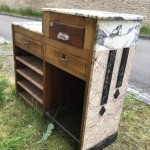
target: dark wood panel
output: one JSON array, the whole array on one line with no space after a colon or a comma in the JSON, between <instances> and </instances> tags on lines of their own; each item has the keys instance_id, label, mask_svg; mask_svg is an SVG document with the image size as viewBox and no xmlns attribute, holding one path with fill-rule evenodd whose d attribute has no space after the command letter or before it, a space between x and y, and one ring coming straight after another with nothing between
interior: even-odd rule
<instances>
[{"instance_id":1,"label":"dark wood panel","mask_svg":"<svg viewBox=\"0 0 150 150\"><path fill-rule=\"evenodd\" d=\"M42 76L41 76L35 72L27 68L23 68L21 69L17 69L16 71L25 78L40 89L43 90L43 80Z\"/></svg>"},{"instance_id":2,"label":"dark wood panel","mask_svg":"<svg viewBox=\"0 0 150 150\"><path fill-rule=\"evenodd\" d=\"M39 59L33 56L16 56L16 59L22 63L27 66L41 75L43 75L43 64L42 60Z\"/></svg>"},{"instance_id":3,"label":"dark wood panel","mask_svg":"<svg viewBox=\"0 0 150 150\"><path fill-rule=\"evenodd\" d=\"M85 28L77 26L70 25L59 22L52 21L50 22L49 31L49 37L53 39L59 40L59 41L67 43L78 47L83 48L84 40L84 38Z\"/></svg>"},{"instance_id":4,"label":"dark wood panel","mask_svg":"<svg viewBox=\"0 0 150 150\"><path fill-rule=\"evenodd\" d=\"M32 84L26 80L20 80L22 81L17 81L17 84L20 86L33 97L39 102L42 104L43 104L43 92Z\"/></svg>"},{"instance_id":5,"label":"dark wood panel","mask_svg":"<svg viewBox=\"0 0 150 150\"><path fill-rule=\"evenodd\" d=\"M32 96L25 91L21 91L22 92L19 92L20 97L21 95L21 99L22 97L24 101L25 100L26 103L33 107L32 98Z\"/></svg>"}]
</instances>

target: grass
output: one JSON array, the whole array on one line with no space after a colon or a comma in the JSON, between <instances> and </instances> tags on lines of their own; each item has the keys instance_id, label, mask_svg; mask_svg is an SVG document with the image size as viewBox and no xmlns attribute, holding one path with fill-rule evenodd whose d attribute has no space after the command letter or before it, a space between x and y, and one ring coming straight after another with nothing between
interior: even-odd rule
<instances>
[{"instance_id":1,"label":"grass","mask_svg":"<svg viewBox=\"0 0 150 150\"><path fill-rule=\"evenodd\" d=\"M62 131L55 128L52 134L48 139L48 140L40 144L36 144L37 140L38 142L46 130L49 123L50 122L43 119L42 113L39 109L26 107L15 94L15 90L13 76L10 78L4 71L9 65L9 71L12 70L13 64L10 69L10 64L4 66L4 61L7 56L4 58L1 57L0 66L0 150L75 150L76 144ZM110 146L105 149L108 150L148 150L150 143L150 118L149 113L150 115L150 110L149 106L141 102L137 101L135 96L131 95L128 95L125 100L125 103L120 123L119 129L119 133L118 138L116 142ZM13 61L11 58L9 61ZM4 45L1 46L4 47ZM9 57L13 56L8 56Z\"/></svg>"},{"instance_id":2,"label":"grass","mask_svg":"<svg viewBox=\"0 0 150 150\"><path fill-rule=\"evenodd\" d=\"M6 5L1 5L0 8L0 12L5 13L18 15L25 16L33 17L40 18L42 17L42 13L34 10L30 8L23 8L13 9L9 7Z\"/></svg>"},{"instance_id":3,"label":"grass","mask_svg":"<svg viewBox=\"0 0 150 150\"><path fill-rule=\"evenodd\" d=\"M119 135L117 141L108 148L105 150L148 150L150 149L149 144L150 146L150 115L149 117L150 111L150 106L136 100L136 96L134 95L128 95L127 97L126 95L123 112L121 118L119 129Z\"/></svg>"},{"instance_id":4,"label":"grass","mask_svg":"<svg viewBox=\"0 0 150 150\"><path fill-rule=\"evenodd\" d=\"M147 26L143 26L140 31L141 35L142 34L150 35L150 25L145 25Z\"/></svg>"},{"instance_id":5,"label":"grass","mask_svg":"<svg viewBox=\"0 0 150 150\"><path fill-rule=\"evenodd\" d=\"M61 130L55 129L52 135L48 140L43 143L37 144L37 143L41 138L43 134L46 130L48 125L51 122L43 120L43 115L41 111L37 108L30 108L25 105L21 102L19 98L15 93L14 78L13 74L8 72L13 72L13 65L12 60L13 62L12 56L0 56L0 150L28 150L26 149L35 150L75 150L76 144L65 134ZM5 43L1 44L0 43L0 47L1 51L7 49L5 48L10 46L9 45ZM8 63L6 62L11 61Z\"/></svg>"}]
</instances>

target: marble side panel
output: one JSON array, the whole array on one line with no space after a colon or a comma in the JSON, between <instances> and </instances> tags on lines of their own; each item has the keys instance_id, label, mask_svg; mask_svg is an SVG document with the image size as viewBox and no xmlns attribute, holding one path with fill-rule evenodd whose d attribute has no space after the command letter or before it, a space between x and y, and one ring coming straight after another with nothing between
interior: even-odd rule
<instances>
[{"instance_id":1,"label":"marble side panel","mask_svg":"<svg viewBox=\"0 0 150 150\"><path fill-rule=\"evenodd\" d=\"M139 31L140 33L140 28L141 26L139 21L123 21L118 20L112 21L104 21L98 20L97 27L96 44L96 50L99 51L114 49L119 49L129 47L136 45L138 39Z\"/></svg>"},{"instance_id":2,"label":"marble side panel","mask_svg":"<svg viewBox=\"0 0 150 150\"><path fill-rule=\"evenodd\" d=\"M88 94L88 102L86 110L87 114L86 118L85 119L85 126L83 138L83 145L82 150L85 150L99 143L106 138L112 134L118 131L118 126L120 118L120 113L121 115L125 95L128 84L129 77L130 73L135 50L134 46L130 50L126 68L125 72L122 86L119 88L120 94L117 99L114 98L114 94L117 89L116 88L116 83L120 64L122 53L122 49L118 50L117 51L115 63L114 67L109 95L107 104L103 105L104 106L106 110L103 116L98 114L102 107L100 104L103 88L103 84L105 76L106 68L108 59L109 51L96 51L93 58L92 71L91 77L90 78L90 82Z\"/></svg>"}]
</instances>

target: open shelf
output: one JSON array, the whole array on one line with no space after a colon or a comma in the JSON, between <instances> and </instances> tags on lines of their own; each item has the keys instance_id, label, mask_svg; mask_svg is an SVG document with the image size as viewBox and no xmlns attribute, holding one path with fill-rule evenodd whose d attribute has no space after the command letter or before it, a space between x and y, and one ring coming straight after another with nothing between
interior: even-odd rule
<instances>
[{"instance_id":1,"label":"open shelf","mask_svg":"<svg viewBox=\"0 0 150 150\"><path fill-rule=\"evenodd\" d=\"M17 73L18 73L29 81L40 89L43 90L43 80L42 76L41 76L35 72L28 68L24 68L20 69L16 69Z\"/></svg>"},{"instance_id":2,"label":"open shelf","mask_svg":"<svg viewBox=\"0 0 150 150\"><path fill-rule=\"evenodd\" d=\"M20 97L24 99L27 103L33 107L33 102L32 104L33 97L25 91L21 91L23 92L19 92Z\"/></svg>"},{"instance_id":3,"label":"open shelf","mask_svg":"<svg viewBox=\"0 0 150 150\"><path fill-rule=\"evenodd\" d=\"M17 81L17 84L20 86L33 97L39 102L42 104L43 104L43 99L42 101L43 97L43 92L28 81L27 80L23 80L21 81Z\"/></svg>"},{"instance_id":4,"label":"open shelf","mask_svg":"<svg viewBox=\"0 0 150 150\"><path fill-rule=\"evenodd\" d=\"M50 75L47 76L48 80L50 77L50 81L46 83L47 88L45 88L47 94L48 93L50 88L48 87L51 87L51 92L49 98L46 99L51 101L50 102L50 109L46 109L46 115L51 119L63 130L78 143L80 143L81 130L82 122L82 116L84 100L84 96L86 84L86 82L52 65L47 64L46 69L50 71Z\"/></svg>"},{"instance_id":5,"label":"open shelf","mask_svg":"<svg viewBox=\"0 0 150 150\"><path fill-rule=\"evenodd\" d=\"M43 76L43 64L42 60L39 59L33 56L16 56L16 60L17 60L25 65L33 70L39 74Z\"/></svg>"}]
</instances>

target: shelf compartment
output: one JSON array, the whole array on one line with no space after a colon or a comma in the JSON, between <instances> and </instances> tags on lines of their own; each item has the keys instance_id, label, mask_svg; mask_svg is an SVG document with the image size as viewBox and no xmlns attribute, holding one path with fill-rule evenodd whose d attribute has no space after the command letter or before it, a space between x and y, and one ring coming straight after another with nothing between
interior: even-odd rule
<instances>
[{"instance_id":1,"label":"shelf compartment","mask_svg":"<svg viewBox=\"0 0 150 150\"><path fill-rule=\"evenodd\" d=\"M17 84L20 86L27 92L35 99L40 103L43 104L43 99L42 101L43 97L43 92L39 89L29 82L25 80L21 80L23 81L17 81Z\"/></svg>"},{"instance_id":2,"label":"shelf compartment","mask_svg":"<svg viewBox=\"0 0 150 150\"><path fill-rule=\"evenodd\" d=\"M22 100L26 100L24 101L33 107L33 102L32 104L33 97L25 91L20 91L22 92L19 92L20 97L24 99Z\"/></svg>"},{"instance_id":3,"label":"shelf compartment","mask_svg":"<svg viewBox=\"0 0 150 150\"><path fill-rule=\"evenodd\" d=\"M28 68L24 68L20 69L16 69L17 73L18 73L29 81L40 89L43 90L43 80L42 76L41 76L35 72Z\"/></svg>"},{"instance_id":4,"label":"shelf compartment","mask_svg":"<svg viewBox=\"0 0 150 150\"><path fill-rule=\"evenodd\" d=\"M33 56L16 56L16 60L17 60L25 65L33 70L39 74L43 76L43 64L42 60L39 59Z\"/></svg>"}]
</instances>

